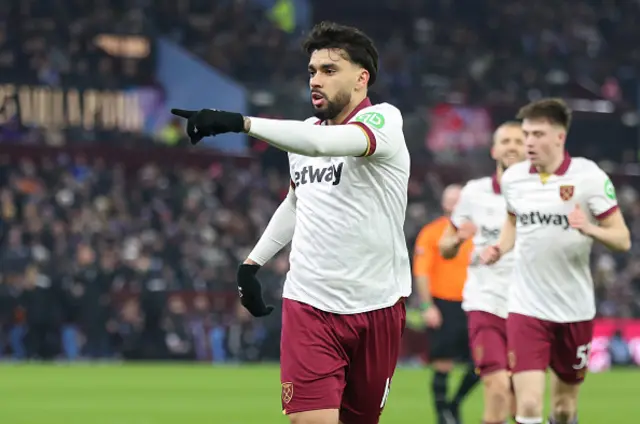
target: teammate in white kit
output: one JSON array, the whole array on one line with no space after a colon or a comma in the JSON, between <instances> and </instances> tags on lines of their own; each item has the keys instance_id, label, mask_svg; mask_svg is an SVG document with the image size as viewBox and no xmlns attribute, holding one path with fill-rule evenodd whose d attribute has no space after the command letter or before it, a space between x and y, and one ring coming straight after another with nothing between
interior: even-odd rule
<instances>
[{"instance_id":1,"label":"teammate in white kit","mask_svg":"<svg viewBox=\"0 0 640 424\"><path fill-rule=\"evenodd\" d=\"M584 158L572 158L565 152L565 140L571 121L571 111L561 99L544 99L522 107L517 118L522 119L528 161L512 166L504 173L501 185L509 216L504 225L497 245L488 247L482 254L482 262L492 264L514 249L515 253L514 275L509 296L509 313L507 324L509 366L512 372L517 406L516 421L521 424L539 424L543 422L542 415L546 368L552 369L551 392L552 411L548 423L577 423L577 402L579 385L584 379L587 367L595 313L595 302L589 260L592 243L596 240L617 251L628 251L631 245L629 231L618 208L614 188L606 173L593 162Z\"/></svg>"},{"instance_id":2,"label":"teammate in white kit","mask_svg":"<svg viewBox=\"0 0 640 424\"><path fill-rule=\"evenodd\" d=\"M507 336L506 332L507 298L513 267L511 252L498 263L488 268L479 262L479 255L487 247L496 243L507 215L504 198L501 193L500 181L505 170L525 159L524 138L520 122L503 123L494 134L491 156L496 162L496 173L492 176L469 181L463 189L458 203L451 217L451 224L440 240L439 248L443 258L452 258L456 256L461 245L466 239L473 238L474 249L464 288L462 306L468 316L469 341L476 367L482 379L484 388L484 403L483 424L503 424L511 412L511 391L507 360Z\"/></svg>"},{"instance_id":3,"label":"teammate in white kit","mask_svg":"<svg viewBox=\"0 0 640 424\"><path fill-rule=\"evenodd\" d=\"M372 105L367 96L368 87L375 82L378 66L378 54L371 40L359 30L332 23L321 23L313 29L303 47L310 56L308 68L315 117L302 122L245 117L235 113L208 110L194 111L173 110L176 115L188 118L187 132L196 143L203 136L243 131L289 153L291 189L238 273L238 281L242 304L255 316L267 315L273 309L263 303L260 284L255 276L257 270L287 244L292 241L289 272L284 287L281 359L282 408L294 424L376 424L385 404L398 357L405 320L404 298L411 294L411 271L403 228L406 210L410 160L402 129L403 123L401 112L390 104Z\"/></svg>"}]
</instances>

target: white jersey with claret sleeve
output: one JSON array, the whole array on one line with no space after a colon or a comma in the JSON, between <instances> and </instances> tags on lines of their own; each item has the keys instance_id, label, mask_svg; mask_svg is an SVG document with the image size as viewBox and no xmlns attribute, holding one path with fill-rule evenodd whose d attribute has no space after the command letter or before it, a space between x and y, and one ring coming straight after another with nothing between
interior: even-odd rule
<instances>
[{"instance_id":1,"label":"white jersey with claret sleeve","mask_svg":"<svg viewBox=\"0 0 640 424\"><path fill-rule=\"evenodd\" d=\"M592 222L596 223L617 209L615 190L608 176L593 161L583 158L571 158L567 155L561 167L544 182L529 161L512 166L504 174L501 182L509 213L515 215L517 220L516 233L514 279L509 295L509 312L522 314L540 319L562 323L592 320L596 313L593 283L590 268L590 255L593 239L570 227L568 217L576 205L580 206Z\"/></svg>"},{"instance_id":2,"label":"white jersey with claret sleeve","mask_svg":"<svg viewBox=\"0 0 640 424\"><path fill-rule=\"evenodd\" d=\"M506 319L508 314L507 305L509 288L512 281L513 263L513 254L509 253L494 265L490 266L482 265L479 260L480 253L488 246L497 244L501 229L507 216L505 200L501 193L499 184L494 176L469 181L462 190L459 201L451 216L451 222L455 227L459 227L466 221L472 222L476 226L477 231L473 238L474 248L468 270L463 292L463 301L462 306L465 311L484 311Z\"/></svg>"},{"instance_id":3,"label":"white jersey with claret sleeve","mask_svg":"<svg viewBox=\"0 0 640 424\"><path fill-rule=\"evenodd\" d=\"M340 314L352 314L370 311L392 306L401 298L411 294L411 279L410 262L403 229L407 204L407 193L410 168L410 159L403 133L403 122L400 110L386 103L371 106L366 99L356 113L346 120L346 125L358 125L367 136L368 146L362 157L310 157L289 153L290 173L296 197L296 221L290 257L290 268L284 286L283 297L305 303L323 311ZM311 125L321 125L317 118L311 118L306 121Z\"/></svg>"}]
</instances>

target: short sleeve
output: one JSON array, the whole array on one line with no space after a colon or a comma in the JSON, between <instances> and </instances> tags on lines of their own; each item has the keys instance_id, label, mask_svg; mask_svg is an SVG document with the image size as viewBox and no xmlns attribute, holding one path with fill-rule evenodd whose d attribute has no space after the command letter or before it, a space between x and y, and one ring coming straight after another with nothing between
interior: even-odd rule
<instances>
[{"instance_id":1,"label":"short sleeve","mask_svg":"<svg viewBox=\"0 0 640 424\"><path fill-rule=\"evenodd\" d=\"M509 215L515 216L517 215L516 211L511 202L510 195L511 191L510 191L508 178L504 178L509 170L503 174L500 183L500 190L503 197L505 201L507 211Z\"/></svg>"},{"instance_id":2,"label":"short sleeve","mask_svg":"<svg viewBox=\"0 0 640 424\"><path fill-rule=\"evenodd\" d=\"M454 227L458 228L466 221L471 221L473 208L472 201L472 189L467 183L461 192L459 200L451 216L451 222Z\"/></svg>"},{"instance_id":3,"label":"short sleeve","mask_svg":"<svg viewBox=\"0 0 640 424\"><path fill-rule=\"evenodd\" d=\"M356 125L360 127L367 137L368 146L366 152L361 156L370 157L392 157L404 142L402 115L398 109L390 105L385 105L385 107L368 108L354 118L348 125Z\"/></svg>"},{"instance_id":4,"label":"short sleeve","mask_svg":"<svg viewBox=\"0 0 640 424\"><path fill-rule=\"evenodd\" d=\"M589 176L587 186L587 202L590 212L596 219L600 220L605 218L618 209L618 204L614 185L606 173L599 168Z\"/></svg>"}]
</instances>

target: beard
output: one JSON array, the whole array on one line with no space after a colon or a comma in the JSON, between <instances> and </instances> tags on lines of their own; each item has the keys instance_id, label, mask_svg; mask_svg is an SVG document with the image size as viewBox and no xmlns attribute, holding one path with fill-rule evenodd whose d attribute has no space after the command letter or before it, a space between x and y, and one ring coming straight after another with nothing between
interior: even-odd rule
<instances>
[{"instance_id":1,"label":"beard","mask_svg":"<svg viewBox=\"0 0 640 424\"><path fill-rule=\"evenodd\" d=\"M342 91L337 93L333 99L329 99L329 98L325 96L325 101L326 105L320 109L315 109L315 112L314 116L322 121L325 121L333 119L337 117L351 101L351 97L349 93L345 91Z\"/></svg>"}]
</instances>

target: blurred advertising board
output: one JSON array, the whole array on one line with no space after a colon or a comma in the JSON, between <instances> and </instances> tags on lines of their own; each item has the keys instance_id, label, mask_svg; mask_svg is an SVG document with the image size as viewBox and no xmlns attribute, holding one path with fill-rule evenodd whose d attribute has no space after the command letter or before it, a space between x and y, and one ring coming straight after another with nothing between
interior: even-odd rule
<instances>
[{"instance_id":1,"label":"blurred advertising board","mask_svg":"<svg viewBox=\"0 0 640 424\"><path fill-rule=\"evenodd\" d=\"M600 318L595 320L593 339L590 345L588 367L590 372L604 372L614 366L630 366L635 367L640 366L640 319L618 319ZM407 327L403 341L403 354L404 358L418 357L428 363L428 337L425 337L425 328L419 309L407 308ZM578 351L575 358L578 359Z\"/></svg>"},{"instance_id":2,"label":"blurred advertising board","mask_svg":"<svg viewBox=\"0 0 640 424\"><path fill-rule=\"evenodd\" d=\"M640 366L640 320L636 319L599 319L595 321L594 334L590 348L589 370L592 372L600 372L605 371L616 365L627 365Z\"/></svg>"},{"instance_id":3,"label":"blurred advertising board","mask_svg":"<svg viewBox=\"0 0 640 424\"><path fill-rule=\"evenodd\" d=\"M73 86L59 87L40 85L26 85L7 83L0 83L0 126L16 120L25 127L40 127L59 130L74 128L81 128L85 130L101 130L137 133L146 132L151 133L155 126L155 118L160 110L165 109L163 96L159 89L152 87L137 87L118 89L105 89Z\"/></svg>"}]
</instances>

